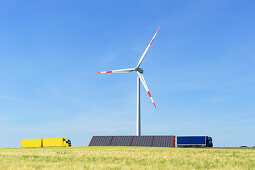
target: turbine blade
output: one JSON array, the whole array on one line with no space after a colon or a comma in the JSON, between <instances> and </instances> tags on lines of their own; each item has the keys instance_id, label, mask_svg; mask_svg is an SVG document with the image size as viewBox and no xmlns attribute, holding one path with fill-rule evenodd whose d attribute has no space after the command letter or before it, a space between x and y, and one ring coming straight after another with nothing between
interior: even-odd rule
<instances>
[{"instance_id":1,"label":"turbine blade","mask_svg":"<svg viewBox=\"0 0 255 170\"><path fill-rule=\"evenodd\" d=\"M134 68L130 68L128 69L124 69L114 70L108 71L96 72L99 73L122 73L131 72L135 70Z\"/></svg>"},{"instance_id":2,"label":"turbine blade","mask_svg":"<svg viewBox=\"0 0 255 170\"><path fill-rule=\"evenodd\" d=\"M137 71L137 73L142 83L145 88L145 89L147 92L151 100L155 107L156 108L155 102L154 102L149 90L144 78L142 74L141 73Z\"/></svg>"},{"instance_id":3,"label":"turbine blade","mask_svg":"<svg viewBox=\"0 0 255 170\"><path fill-rule=\"evenodd\" d=\"M139 67L143 60L145 55L146 55L147 52L154 39L157 34L160 28L158 28L158 30L157 30L149 44L143 53L138 63L137 67Z\"/></svg>"}]
</instances>

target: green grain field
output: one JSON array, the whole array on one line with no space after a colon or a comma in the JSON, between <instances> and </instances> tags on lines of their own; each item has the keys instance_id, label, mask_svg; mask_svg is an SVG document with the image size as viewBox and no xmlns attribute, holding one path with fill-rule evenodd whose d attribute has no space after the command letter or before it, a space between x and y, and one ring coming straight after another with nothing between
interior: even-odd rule
<instances>
[{"instance_id":1,"label":"green grain field","mask_svg":"<svg viewBox=\"0 0 255 170\"><path fill-rule=\"evenodd\" d=\"M72 147L68 148L0 148L0 169L239 169L255 169L255 148L164 148L142 147Z\"/></svg>"}]
</instances>

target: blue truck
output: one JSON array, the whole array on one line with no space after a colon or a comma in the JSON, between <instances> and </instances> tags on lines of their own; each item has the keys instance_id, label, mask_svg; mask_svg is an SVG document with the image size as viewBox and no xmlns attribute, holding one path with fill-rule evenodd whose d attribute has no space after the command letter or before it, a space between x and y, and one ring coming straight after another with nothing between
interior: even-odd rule
<instances>
[{"instance_id":1,"label":"blue truck","mask_svg":"<svg viewBox=\"0 0 255 170\"><path fill-rule=\"evenodd\" d=\"M177 146L178 147L213 147L212 138L208 136L177 136L177 142L176 140Z\"/></svg>"}]
</instances>

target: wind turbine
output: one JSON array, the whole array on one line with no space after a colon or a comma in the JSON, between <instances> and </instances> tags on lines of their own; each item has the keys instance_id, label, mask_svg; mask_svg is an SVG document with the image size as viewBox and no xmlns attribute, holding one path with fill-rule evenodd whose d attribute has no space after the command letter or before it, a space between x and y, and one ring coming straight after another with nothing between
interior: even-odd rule
<instances>
[{"instance_id":1,"label":"wind turbine","mask_svg":"<svg viewBox=\"0 0 255 170\"><path fill-rule=\"evenodd\" d=\"M156 109L156 106L154 102L150 92L143 76L143 69L140 68L140 66L148 50L151 45L160 28L158 28L158 30L157 30L149 44L143 53L136 67L134 68L123 69L117 70L106 71L100 72L96 72L99 73L125 73L135 71L137 72L137 136L141 136L141 125L140 108L140 79L142 83L150 98Z\"/></svg>"}]
</instances>

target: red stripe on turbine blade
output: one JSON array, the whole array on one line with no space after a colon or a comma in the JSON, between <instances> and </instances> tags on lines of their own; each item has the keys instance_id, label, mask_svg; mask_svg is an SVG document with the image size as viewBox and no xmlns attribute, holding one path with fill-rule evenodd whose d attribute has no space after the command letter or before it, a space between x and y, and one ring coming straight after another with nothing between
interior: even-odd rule
<instances>
[{"instance_id":1,"label":"red stripe on turbine blade","mask_svg":"<svg viewBox=\"0 0 255 170\"><path fill-rule=\"evenodd\" d=\"M153 103L155 107L156 109L156 107L155 103Z\"/></svg>"},{"instance_id":2,"label":"red stripe on turbine blade","mask_svg":"<svg viewBox=\"0 0 255 170\"><path fill-rule=\"evenodd\" d=\"M150 45L151 45L154 39L152 39L150 43Z\"/></svg>"},{"instance_id":3,"label":"red stripe on turbine blade","mask_svg":"<svg viewBox=\"0 0 255 170\"><path fill-rule=\"evenodd\" d=\"M106 71L106 73L112 73L112 71Z\"/></svg>"},{"instance_id":4,"label":"red stripe on turbine blade","mask_svg":"<svg viewBox=\"0 0 255 170\"><path fill-rule=\"evenodd\" d=\"M147 92L149 96L150 98L151 96L151 95L149 91Z\"/></svg>"},{"instance_id":5,"label":"red stripe on turbine blade","mask_svg":"<svg viewBox=\"0 0 255 170\"><path fill-rule=\"evenodd\" d=\"M102 72L96 72L98 74Z\"/></svg>"}]
</instances>

